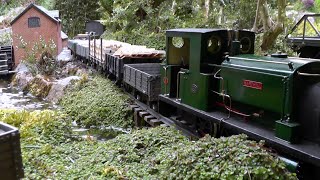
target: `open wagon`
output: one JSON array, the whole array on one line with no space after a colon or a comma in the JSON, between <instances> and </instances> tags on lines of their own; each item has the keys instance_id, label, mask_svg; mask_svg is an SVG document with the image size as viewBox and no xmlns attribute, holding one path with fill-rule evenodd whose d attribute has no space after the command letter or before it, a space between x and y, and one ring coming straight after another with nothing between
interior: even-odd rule
<instances>
[{"instance_id":1,"label":"open wagon","mask_svg":"<svg viewBox=\"0 0 320 180\"><path fill-rule=\"evenodd\" d=\"M24 174L22 162L21 152L20 145L20 134L17 128L14 127L4 123L0 122L0 174L0 178L3 179L9 180L14 179L18 179L23 178Z\"/></svg>"},{"instance_id":2,"label":"open wagon","mask_svg":"<svg viewBox=\"0 0 320 180\"><path fill-rule=\"evenodd\" d=\"M136 90L135 95L143 101L145 101L150 105L156 105L160 91L161 87L160 86L160 64L158 63L148 63L144 64L128 64L124 65L123 82L127 85L131 86L132 88Z\"/></svg>"}]
</instances>

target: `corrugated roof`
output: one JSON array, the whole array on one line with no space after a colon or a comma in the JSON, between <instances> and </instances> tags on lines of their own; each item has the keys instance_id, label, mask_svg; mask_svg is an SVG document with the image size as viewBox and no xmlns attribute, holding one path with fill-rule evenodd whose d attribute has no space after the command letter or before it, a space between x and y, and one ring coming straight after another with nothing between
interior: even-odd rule
<instances>
[{"instance_id":1,"label":"corrugated roof","mask_svg":"<svg viewBox=\"0 0 320 180\"><path fill-rule=\"evenodd\" d=\"M57 10L50 11L45 8L41 6L36 5L32 3L21 13L10 23L12 25L13 24L23 15L29 10L32 8L34 8L39 11L39 12L43 14L53 21L56 22L60 22L59 17L59 11Z\"/></svg>"}]
</instances>

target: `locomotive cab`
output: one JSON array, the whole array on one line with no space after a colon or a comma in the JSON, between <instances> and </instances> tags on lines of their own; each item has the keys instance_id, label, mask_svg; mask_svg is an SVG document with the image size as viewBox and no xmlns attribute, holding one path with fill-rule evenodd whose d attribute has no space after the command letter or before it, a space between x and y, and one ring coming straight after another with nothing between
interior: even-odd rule
<instances>
[{"instance_id":1,"label":"locomotive cab","mask_svg":"<svg viewBox=\"0 0 320 180\"><path fill-rule=\"evenodd\" d=\"M229 54L250 54L254 53L254 40L255 36L253 32L243 30L239 31L215 29L174 29L166 31L166 51L167 59L166 64L162 65L161 70L162 80L161 85L163 94L179 100L183 103L198 109L207 111L214 106L217 97L217 95L211 91L217 91L219 87L218 80L214 76L225 57Z\"/></svg>"},{"instance_id":2,"label":"locomotive cab","mask_svg":"<svg viewBox=\"0 0 320 180\"><path fill-rule=\"evenodd\" d=\"M166 41L167 47L166 51L167 59L166 64L162 65L161 69L162 81L162 94L178 99L183 103L184 103L201 110L208 110L210 106L210 101L213 102L213 96L212 98L208 90L217 83L213 78L213 73L216 68L207 64L221 64L225 52L228 52L229 46L229 39L231 32L227 30L205 29L174 29L166 31Z\"/></svg>"}]
</instances>

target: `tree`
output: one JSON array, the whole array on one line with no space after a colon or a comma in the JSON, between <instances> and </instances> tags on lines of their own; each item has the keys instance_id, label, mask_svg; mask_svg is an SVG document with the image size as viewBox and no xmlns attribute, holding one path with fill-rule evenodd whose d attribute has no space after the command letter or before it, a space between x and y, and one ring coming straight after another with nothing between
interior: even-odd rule
<instances>
[{"instance_id":1,"label":"tree","mask_svg":"<svg viewBox=\"0 0 320 180\"><path fill-rule=\"evenodd\" d=\"M254 23L252 30L256 32L257 32L259 28L258 27L261 19L262 23L263 31L263 36L261 48L262 51L266 51L271 48L278 36L283 32L286 18L285 11L287 3L287 1L285 0L277 0L277 9L278 7L276 21L272 20L270 15L269 14L269 10L267 0L258 0L257 3L256 15Z\"/></svg>"},{"instance_id":2,"label":"tree","mask_svg":"<svg viewBox=\"0 0 320 180\"><path fill-rule=\"evenodd\" d=\"M98 1L76 0L56 0L55 6L55 10L56 9L60 10L63 28L63 29L68 35L72 37L79 33L83 33L85 29L85 22L89 20L95 20L100 19L100 13L97 11L99 7L99 5Z\"/></svg>"}]
</instances>

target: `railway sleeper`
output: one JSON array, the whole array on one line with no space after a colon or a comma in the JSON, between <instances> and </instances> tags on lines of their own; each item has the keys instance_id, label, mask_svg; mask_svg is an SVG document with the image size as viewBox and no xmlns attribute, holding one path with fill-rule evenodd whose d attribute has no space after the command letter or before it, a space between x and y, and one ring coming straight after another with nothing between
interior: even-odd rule
<instances>
[{"instance_id":1,"label":"railway sleeper","mask_svg":"<svg viewBox=\"0 0 320 180\"><path fill-rule=\"evenodd\" d=\"M163 124L163 122L157 119L151 119L149 122L150 125L154 127L159 126L162 124Z\"/></svg>"},{"instance_id":2,"label":"railway sleeper","mask_svg":"<svg viewBox=\"0 0 320 180\"><path fill-rule=\"evenodd\" d=\"M139 106L135 104L133 104L129 105L129 106L132 111L133 113L135 108L139 108Z\"/></svg>"},{"instance_id":3,"label":"railway sleeper","mask_svg":"<svg viewBox=\"0 0 320 180\"><path fill-rule=\"evenodd\" d=\"M142 109L138 107L139 108L134 108L134 117L133 115L135 126L140 127L144 125L144 123L142 119L139 115L139 112L144 111Z\"/></svg>"},{"instance_id":4,"label":"railway sleeper","mask_svg":"<svg viewBox=\"0 0 320 180\"><path fill-rule=\"evenodd\" d=\"M150 115L150 113L145 111L141 111L140 113L139 111L139 115L142 119L143 118L146 116Z\"/></svg>"}]
</instances>

